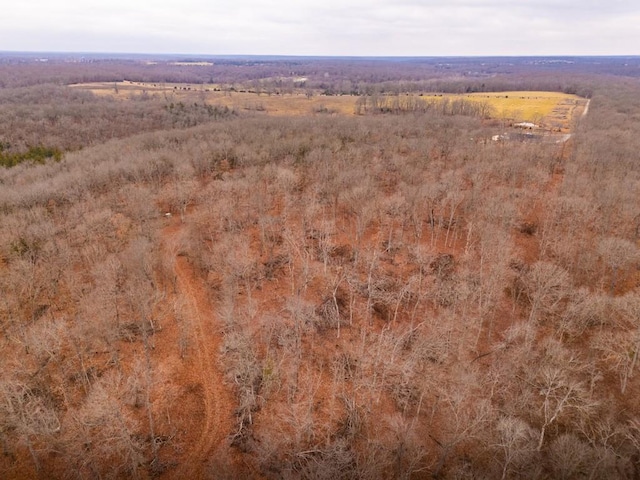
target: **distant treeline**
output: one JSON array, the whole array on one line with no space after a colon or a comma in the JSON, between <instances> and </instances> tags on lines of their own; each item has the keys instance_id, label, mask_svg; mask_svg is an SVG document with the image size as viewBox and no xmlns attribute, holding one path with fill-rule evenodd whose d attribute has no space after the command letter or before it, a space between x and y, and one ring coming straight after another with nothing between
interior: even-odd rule
<instances>
[{"instance_id":1,"label":"distant treeline","mask_svg":"<svg viewBox=\"0 0 640 480\"><path fill-rule=\"evenodd\" d=\"M508 90L536 90L555 91L590 96L595 75L608 76L640 77L640 58L613 57L593 59L585 57L567 58L414 58L400 59L366 58L353 59L308 57L232 59L218 58L208 59L211 64L198 65L176 64L173 60L117 58L50 58L43 54L44 58L36 59L32 56L23 58L12 55L0 56L0 89L41 84L67 85L72 83L129 81L140 82L215 84L231 87L268 91L301 88L318 90L327 95L346 94L356 95L371 94L373 90L380 93L407 92L434 92L461 93Z\"/></svg>"}]
</instances>

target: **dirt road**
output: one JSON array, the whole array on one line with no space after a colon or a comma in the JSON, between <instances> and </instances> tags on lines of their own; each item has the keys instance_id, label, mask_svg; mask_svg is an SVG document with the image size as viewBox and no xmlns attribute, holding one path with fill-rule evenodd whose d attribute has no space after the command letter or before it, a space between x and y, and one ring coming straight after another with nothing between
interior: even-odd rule
<instances>
[{"instance_id":1,"label":"dirt road","mask_svg":"<svg viewBox=\"0 0 640 480\"><path fill-rule=\"evenodd\" d=\"M202 426L200 432L188 436L196 440L190 440L176 470L168 475L172 478L182 478L192 480L216 477L211 471L211 465L223 462L230 467L231 462L228 437L233 428L234 399L231 388L224 384L224 375L217 358L222 339L221 326L201 280L197 276L186 257L177 256L177 244L182 226L174 224L164 230L166 249L169 261L174 264L178 299L183 307L181 316L191 331L193 340L192 350L194 357L193 367L189 374L201 385L202 409Z\"/></svg>"}]
</instances>

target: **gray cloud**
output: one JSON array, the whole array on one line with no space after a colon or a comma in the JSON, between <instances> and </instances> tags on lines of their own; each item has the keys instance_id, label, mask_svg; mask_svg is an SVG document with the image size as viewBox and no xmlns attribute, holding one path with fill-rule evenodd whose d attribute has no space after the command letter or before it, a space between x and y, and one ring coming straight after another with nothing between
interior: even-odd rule
<instances>
[{"instance_id":1,"label":"gray cloud","mask_svg":"<svg viewBox=\"0 0 640 480\"><path fill-rule=\"evenodd\" d=\"M636 1L612 0L606 3L596 0L517 2L502 0L407 0L387 1L375 0L277 1L239 0L226 3L197 0L161 0L133 2L129 0L70 0L52 3L46 0L32 0L28 2L14 2L4 7L0 22L0 50L68 50L150 52L339 55L485 55L640 54L640 5Z\"/></svg>"}]
</instances>

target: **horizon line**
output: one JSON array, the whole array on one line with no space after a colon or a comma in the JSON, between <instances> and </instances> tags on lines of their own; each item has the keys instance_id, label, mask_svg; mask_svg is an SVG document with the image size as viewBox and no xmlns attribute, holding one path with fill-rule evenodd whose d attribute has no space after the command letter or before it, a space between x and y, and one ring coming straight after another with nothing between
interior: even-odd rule
<instances>
[{"instance_id":1,"label":"horizon line","mask_svg":"<svg viewBox=\"0 0 640 480\"><path fill-rule=\"evenodd\" d=\"M612 54L608 55L602 54L595 55L577 54L526 54L522 55L506 54L480 54L466 55L462 54L448 55L344 55L318 54L263 54L241 53L177 53L169 52L165 53L151 52L119 52L85 51L9 50L0 50L0 56L40 56L44 55L61 56L95 56L112 58L133 57L158 57L219 58L304 58L327 59L435 59L443 58L454 59L509 59L528 58L533 59L537 58L568 59L611 58L640 58L640 54Z\"/></svg>"}]
</instances>

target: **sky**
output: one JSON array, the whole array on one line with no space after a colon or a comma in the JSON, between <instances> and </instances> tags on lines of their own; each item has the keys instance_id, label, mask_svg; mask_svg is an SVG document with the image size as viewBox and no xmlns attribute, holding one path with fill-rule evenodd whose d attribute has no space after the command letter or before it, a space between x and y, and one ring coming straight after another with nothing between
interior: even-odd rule
<instances>
[{"instance_id":1,"label":"sky","mask_svg":"<svg viewBox=\"0 0 640 480\"><path fill-rule=\"evenodd\" d=\"M416 56L635 55L640 55L640 1L633 0L283 0L81 0L18 0L4 3L0 13L0 51L167 53L227 55Z\"/></svg>"}]
</instances>

